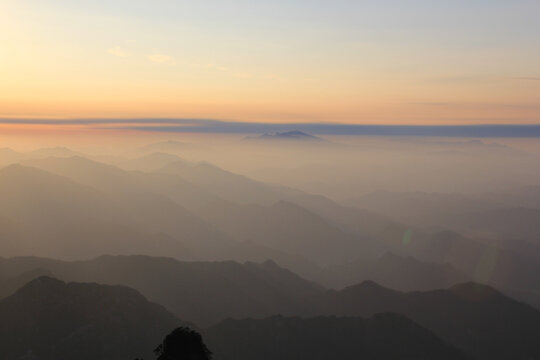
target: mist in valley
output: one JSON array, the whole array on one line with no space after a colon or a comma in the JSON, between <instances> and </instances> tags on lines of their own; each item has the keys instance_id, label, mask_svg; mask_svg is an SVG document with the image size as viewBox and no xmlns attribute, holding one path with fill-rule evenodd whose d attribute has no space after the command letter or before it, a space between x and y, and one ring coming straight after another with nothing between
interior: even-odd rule
<instances>
[{"instance_id":1,"label":"mist in valley","mask_svg":"<svg viewBox=\"0 0 540 360\"><path fill-rule=\"evenodd\" d=\"M82 296L91 289L77 283L130 287L142 297L132 300L118 288L103 288L102 300L112 296L139 304L140 309L123 317L136 317L134 326L170 329L177 317L203 334L219 359L229 359L244 340L240 328L259 328L249 341L262 353L273 347L265 339L279 329L290 331L289 358L303 347L303 336L317 337L319 327L349 334L339 340L348 357L378 354L379 358L398 358L373 344L414 321L421 331L396 347L407 347L413 358L450 358L507 359L510 353L537 358L540 353L534 338L540 331L540 149L535 139L410 137L316 136L299 132L289 135L143 135L128 142L105 140L102 145L78 146L73 139L61 143L50 141L40 148L32 148L30 140L0 149L0 298L0 315L16 317L9 305L16 301L32 315L31 294L39 293L38 297ZM98 335L83 334L58 352L36 348L44 359L65 354ZM139 315L148 300L161 306L152 317L156 325L150 325ZM352 335L369 326L374 328L363 335L373 348L355 349ZM28 330L3 328L1 337L29 339ZM373 317L369 323L355 323L352 317L369 317L391 311L402 318ZM165 337L161 329L150 334L134 333L132 338L145 337L152 344ZM9 354L22 354L20 347L5 344ZM67 321L82 326L89 320L75 316ZM109 332L115 328L105 318L98 324ZM139 346L120 356L144 355ZM103 333L100 342L121 341ZM255 354L245 349L240 358L251 358ZM288 358L284 354L274 353L267 358ZM294 332L300 327L306 327L302 335Z\"/></svg>"}]
</instances>

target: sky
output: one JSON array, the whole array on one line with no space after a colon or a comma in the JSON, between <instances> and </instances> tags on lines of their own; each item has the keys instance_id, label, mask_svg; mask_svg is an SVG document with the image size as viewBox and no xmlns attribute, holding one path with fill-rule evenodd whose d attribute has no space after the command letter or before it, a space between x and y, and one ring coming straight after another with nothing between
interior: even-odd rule
<instances>
[{"instance_id":1,"label":"sky","mask_svg":"<svg viewBox=\"0 0 540 360\"><path fill-rule=\"evenodd\" d=\"M180 0L0 0L0 119L82 119L181 118L214 119L230 122L278 123L330 123L384 125L540 124L540 0L471 0L467 1L409 0L354 1L350 0L250 0L210 1ZM34 125L0 124L1 128Z\"/></svg>"}]
</instances>

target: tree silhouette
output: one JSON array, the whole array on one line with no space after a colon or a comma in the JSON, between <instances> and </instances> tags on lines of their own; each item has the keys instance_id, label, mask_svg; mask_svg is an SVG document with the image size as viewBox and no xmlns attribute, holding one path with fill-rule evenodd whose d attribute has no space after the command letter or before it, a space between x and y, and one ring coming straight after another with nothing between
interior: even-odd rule
<instances>
[{"instance_id":1,"label":"tree silhouette","mask_svg":"<svg viewBox=\"0 0 540 360\"><path fill-rule=\"evenodd\" d=\"M203 342L201 335L197 332L186 327L179 327L171 332L164 340L154 351L157 357L157 360L212 360L212 353Z\"/></svg>"}]
</instances>

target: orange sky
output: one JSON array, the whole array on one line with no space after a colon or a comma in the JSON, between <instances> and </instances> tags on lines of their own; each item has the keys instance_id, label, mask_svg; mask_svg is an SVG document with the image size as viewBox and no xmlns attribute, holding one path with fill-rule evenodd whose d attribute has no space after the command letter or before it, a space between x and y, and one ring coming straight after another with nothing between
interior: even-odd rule
<instances>
[{"instance_id":1,"label":"orange sky","mask_svg":"<svg viewBox=\"0 0 540 360\"><path fill-rule=\"evenodd\" d=\"M163 1L156 3L134 0L128 4L119 0L93 2L57 0L50 2L0 0L0 118L105 118L186 117L258 122L328 122L376 124L461 124L540 123L540 46L532 31L538 30L531 17L540 6L530 1L496 2L489 10L471 5L462 9L434 3L400 7L400 3L388 0L372 6L341 0L328 9L323 2L276 2L259 9L238 1L215 2L213 8L204 9L196 2Z\"/></svg>"}]
</instances>

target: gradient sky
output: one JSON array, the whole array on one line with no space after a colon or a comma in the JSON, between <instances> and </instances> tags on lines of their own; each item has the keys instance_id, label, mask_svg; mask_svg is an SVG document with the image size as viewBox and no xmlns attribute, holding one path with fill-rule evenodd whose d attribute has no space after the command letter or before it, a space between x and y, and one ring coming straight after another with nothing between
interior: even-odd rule
<instances>
[{"instance_id":1,"label":"gradient sky","mask_svg":"<svg viewBox=\"0 0 540 360\"><path fill-rule=\"evenodd\" d=\"M234 0L230 1L152 0L0 0L0 118L71 118L190 117L259 122L333 122L367 124L540 124L540 0L467 0L444 1L430 0L326 0Z\"/></svg>"}]
</instances>

